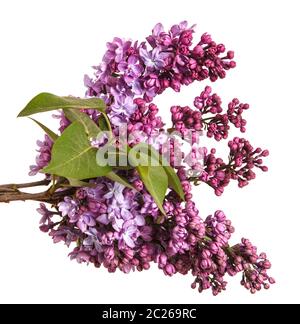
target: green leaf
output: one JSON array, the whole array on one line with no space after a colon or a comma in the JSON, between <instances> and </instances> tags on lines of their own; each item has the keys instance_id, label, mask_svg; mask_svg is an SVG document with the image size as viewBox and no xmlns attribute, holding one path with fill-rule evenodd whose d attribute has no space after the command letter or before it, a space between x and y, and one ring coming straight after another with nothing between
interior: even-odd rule
<instances>
[{"instance_id":1,"label":"green leaf","mask_svg":"<svg viewBox=\"0 0 300 324\"><path fill-rule=\"evenodd\" d=\"M184 194L180 180L177 175L174 169L173 169L162 155L150 145L145 143L140 143L133 147L139 150L140 148L142 152L148 151L148 152L152 159L155 159L159 161L159 164L163 166L166 173L168 177L168 181L169 187L173 189L180 197L183 201L184 199L185 201Z\"/></svg>"},{"instance_id":2,"label":"green leaf","mask_svg":"<svg viewBox=\"0 0 300 324\"><path fill-rule=\"evenodd\" d=\"M90 184L84 181L78 180L79 179L68 178L68 179L70 186L77 187L86 187L90 186Z\"/></svg>"},{"instance_id":3,"label":"green leaf","mask_svg":"<svg viewBox=\"0 0 300 324\"><path fill-rule=\"evenodd\" d=\"M60 109L95 109L101 112L105 112L105 105L104 101L98 98L91 98L85 99L73 97L62 97L58 96L48 93L40 93L31 100L26 106L19 114L18 117L28 116L33 114L45 112Z\"/></svg>"},{"instance_id":4,"label":"green leaf","mask_svg":"<svg viewBox=\"0 0 300 324\"><path fill-rule=\"evenodd\" d=\"M166 173L163 167L159 166L137 166L137 169L142 180L148 191L153 198L158 207L164 216L166 214L163 208L163 203L166 193L168 185L168 178Z\"/></svg>"},{"instance_id":5,"label":"green leaf","mask_svg":"<svg viewBox=\"0 0 300 324\"><path fill-rule=\"evenodd\" d=\"M100 129L105 131L109 130L109 128L107 124L107 122L102 113L99 117L99 127Z\"/></svg>"},{"instance_id":6,"label":"green leaf","mask_svg":"<svg viewBox=\"0 0 300 324\"><path fill-rule=\"evenodd\" d=\"M37 125L41 127L50 138L54 143L59 136L51 130L46 126L44 125L40 122L30 117L29 118L33 121L37 124Z\"/></svg>"},{"instance_id":7,"label":"green leaf","mask_svg":"<svg viewBox=\"0 0 300 324\"><path fill-rule=\"evenodd\" d=\"M96 161L96 149L92 148L85 132L85 129L81 122L76 121L66 128L66 129L53 145L52 152L52 158L48 166L42 170L46 173L53 174L67 178L79 179L79 180L92 178L105 175L112 170L110 166L99 166Z\"/></svg>"},{"instance_id":8,"label":"green leaf","mask_svg":"<svg viewBox=\"0 0 300 324\"><path fill-rule=\"evenodd\" d=\"M163 203L166 193L168 186L168 177L165 171L163 166L161 166L158 160L155 156L150 158L149 144L140 143L135 146L129 151L128 158L131 165L135 166L143 182L149 193L153 198L158 207L164 216L166 214L163 208Z\"/></svg>"},{"instance_id":9,"label":"green leaf","mask_svg":"<svg viewBox=\"0 0 300 324\"><path fill-rule=\"evenodd\" d=\"M179 178L177 174L176 174L174 170L171 166L163 165L164 169L168 177L168 181L169 187L173 189L179 196L184 202L185 199L183 189Z\"/></svg>"},{"instance_id":10,"label":"green leaf","mask_svg":"<svg viewBox=\"0 0 300 324\"><path fill-rule=\"evenodd\" d=\"M131 189L136 190L127 180L120 176L115 173L115 172L112 171L107 174L104 176L115 182L117 182Z\"/></svg>"},{"instance_id":11,"label":"green leaf","mask_svg":"<svg viewBox=\"0 0 300 324\"><path fill-rule=\"evenodd\" d=\"M96 124L88 115L84 113L74 109L65 109L64 112L65 116L72 122L78 121L81 122L84 127L86 132L89 136L89 137L96 138L97 136L101 131L99 127Z\"/></svg>"},{"instance_id":12,"label":"green leaf","mask_svg":"<svg viewBox=\"0 0 300 324\"><path fill-rule=\"evenodd\" d=\"M160 164L159 159L155 156L150 157L149 145L144 143L139 143L130 149L128 153L128 158L130 165L134 166L135 167L140 165L143 166L159 166Z\"/></svg>"}]
</instances>

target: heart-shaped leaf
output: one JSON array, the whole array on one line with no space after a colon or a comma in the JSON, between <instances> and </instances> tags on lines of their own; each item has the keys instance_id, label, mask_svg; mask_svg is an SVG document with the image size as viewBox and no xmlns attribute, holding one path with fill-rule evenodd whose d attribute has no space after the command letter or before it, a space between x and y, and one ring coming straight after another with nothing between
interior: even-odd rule
<instances>
[{"instance_id":1,"label":"heart-shaped leaf","mask_svg":"<svg viewBox=\"0 0 300 324\"><path fill-rule=\"evenodd\" d=\"M52 158L48 166L42 170L46 173L53 174L64 177L82 180L106 175L108 173L113 169L109 166L99 166L96 161L96 149L92 148L86 134L83 124L78 121L76 121L66 128L62 134L55 142L52 149Z\"/></svg>"},{"instance_id":2,"label":"heart-shaped leaf","mask_svg":"<svg viewBox=\"0 0 300 324\"><path fill-rule=\"evenodd\" d=\"M96 138L97 136L101 131L100 129L92 119L86 114L77 110L73 109L65 109L64 112L65 116L72 122L79 121L84 127L89 137Z\"/></svg>"},{"instance_id":3,"label":"heart-shaped leaf","mask_svg":"<svg viewBox=\"0 0 300 324\"><path fill-rule=\"evenodd\" d=\"M105 112L106 107L104 101L98 98L91 98L85 99L73 97L62 97L58 96L48 93L40 93L31 100L26 106L19 114L18 117L30 116L34 114L60 109L95 109L101 112Z\"/></svg>"}]
</instances>

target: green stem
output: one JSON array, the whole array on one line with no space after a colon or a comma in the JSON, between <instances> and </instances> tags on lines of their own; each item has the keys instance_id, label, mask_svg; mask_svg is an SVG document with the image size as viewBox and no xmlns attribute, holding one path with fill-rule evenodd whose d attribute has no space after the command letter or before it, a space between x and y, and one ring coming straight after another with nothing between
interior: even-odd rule
<instances>
[{"instance_id":1,"label":"green stem","mask_svg":"<svg viewBox=\"0 0 300 324\"><path fill-rule=\"evenodd\" d=\"M107 126L111 134L112 134L112 130L110 122L107 115L104 113L102 113L104 118L105 118L105 120L107 124Z\"/></svg>"}]
</instances>

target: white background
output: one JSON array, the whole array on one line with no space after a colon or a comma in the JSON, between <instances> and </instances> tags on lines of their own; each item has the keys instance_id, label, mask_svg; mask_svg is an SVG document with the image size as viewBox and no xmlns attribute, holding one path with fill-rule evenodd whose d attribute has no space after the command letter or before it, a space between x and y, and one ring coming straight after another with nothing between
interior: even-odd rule
<instances>
[{"instance_id":1,"label":"white background","mask_svg":"<svg viewBox=\"0 0 300 324\"><path fill-rule=\"evenodd\" d=\"M166 277L154 266L148 271L126 275L120 273L108 274L105 269L96 269L91 266L79 265L67 258L68 248L61 244L54 245L49 237L38 230L37 202L0 204L0 302L5 303L232 303L299 303L299 216L299 49L299 1L199 1L155 1L74 1L18 1L0 1L0 101L1 116L0 138L1 144L0 183L30 181L34 180L28 176L28 165L34 163L36 138L42 138L42 132L27 119L16 120L16 115L33 96L44 90L61 95L84 95L83 74L92 72L91 65L99 64L105 49L105 43L116 36L142 40L148 35L155 24L160 21L167 27L184 19L197 24L197 36L208 31L217 42L222 42L236 53L237 68L230 72L227 78L214 83L212 88L221 95L225 102L236 96L251 105L251 110L246 113L248 124L247 138L255 145L270 149L271 154L266 161L271 171L261 174L246 188L239 190L233 183L221 198L217 198L209 188L201 185L195 196L203 217L221 207L237 228L233 240L238 241L241 236L249 237L261 250L266 251L273 265L271 272L278 282L268 291L264 291L252 296L239 285L240 278L229 279L227 291L214 298L209 291L200 295L189 287L193 277L177 275L171 278ZM193 99L208 82L182 89L180 95L170 91L156 100L164 117L172 104L191 104ZM50 116L42 117L51 125Z\"/></svg>"}]
</instances>

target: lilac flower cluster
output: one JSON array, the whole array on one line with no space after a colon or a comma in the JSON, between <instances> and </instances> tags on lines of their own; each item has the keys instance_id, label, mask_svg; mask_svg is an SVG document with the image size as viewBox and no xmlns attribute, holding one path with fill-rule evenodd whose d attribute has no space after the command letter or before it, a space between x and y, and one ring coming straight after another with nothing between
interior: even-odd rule
<instances>
[{"instance_id":1,"label":"lilac flower cluster","mask_svg":"<svg viewBox=\"0 0 300 324\"><path fill-rule=\"evenodd\" d=\"M249 142L243 138L235 137L233 140L229 141L228 145L230 149L229 156L229 160L226 164L223 159L215 157L216 150L212 148L208 155L206 149L204 149L204 162L203 171L200 176L199 179L209 185L215 190L215 194L219 196L223 193L225 187L229 184L230 180L237 180L239 188L246 186L249 182L251 180L255 179L256 175L253 170L255 167L260 169L265 172L269 169L265 165L264 167L262 158L268 156L269 154L268 150L263 150L259 148L254 149Z\"/></svg>"},{"instance_id":2,"label":"lilac flower cluster","mask_svg":"<svg viewBox=\"0 0 300 324\"><path fill-rule=\"evenodd\" d=\"M36 157L36 165L31 165L29 175L33 176L37 174L42 169L46 166L47 166L51 159L51 151L53 143L51 139L50 139L48 135L45 135L43 141L38 140L37 143L38 147L38 151L37 149L38 154Z\"/></svg>"},{"instance_id":3,"label":"lilac flower cluster","mask_svg":"<svg viewBox=\"0 0 300 324\"><path fill-rule=\"evenodd\" d=\"M108 44L102 63L96 67L95 79L84 76L88 95L105 99L113 136L120 136L119 125L125 122L129 132L127 141L130 147L140 142L151 144L162 155L166 139L170 145L170 164L178 175L186 199L182 201L173 189L169 188L163 204L166 215L162 214L137 173L134 169L115 171L124 178L136 189L131 189L103 177L91 179L87 185L76 189L74 195L67 195L50 210L42 203L38 211L42 216L40 229L50 235L55 243L63 242L68 246L75 242L76 246L70 253L70 258L82 263L92 263L97 267L104 266L111 273L118 269L126 273L136 270L140 271L149 269L152 262L168 276L191 273L194 277L192 288L198 287L199 292L210 288L215 296L227 287L226 277L242 273L241 285L253 293L263 288L267 289L276 281L266 273L272 267L265 253L258 254L257 249L246 238L233 246L230 241L234 228L222 211L217 211L205 219L201 219L192 194L192 184L203 182L213 188L216 195L220 196L231 180L237 180L240 188L255 178L254 167L267 171L262 160L269 152L258 148L254 149L246 139L236 137L229 141L229 158L228 163L216 156L216 150L198 146L198 131L205 131L207 136L219 141L228 137L230 123L244 133L246 123L242 113L250 107L234 99L229 103L226 112L223 111L221 98L207 86L194 101L195 108L175 106L171 107L172 126L183 138L191 131L192 146L188 155L177 151L181 138L165 139L165 124L160 116L158 107L151 100L169 87L178 92L182 85L187 85L196 80L201 81L208 78L212 81L225 77L227 70L235 67L233 51L226 52L224 45L215 43L208 34L203 34L196 45L192 44L194 29L183 22L165 31L161 23L155 26L147 41L151 48L144 42L140 43L116 38ZM44 142L39 142L39 154L36 166L30 168L33 175L50 162L52 142L47 136ZM60 133L71 123L62 112L58 117L60 122ZM101 116L96 110L81 110L98 123ZM91 139L91 145L95 147L102 146L108 138Z\"/></svg>"},{"instance_id":4,"label":"lilac flower cluster","mask_svg":"<svg viewBox=\"0 0 300 324\"><path fill-rule=\"evenodd\" d=\"M212 137L217 141L228 138L228 132L230 128L229 123L231 123L242 132L246 131L245 124L246 126L246 120L242 118L243 111L249 108L248 104L240 103L238 99L233 99L228 105L227 112L222 114L223 109L221 106L222 102L220 97L216 94L211 94L211 87L207 86L201 94L195 98L194 105L197 109L197 111L187 106L183 107L179 106L175 106L171 107L173 127L184 136L191 130L199 132L205 130L208 137Z\"/></svg>"},{"instance_id":5,"label":"lilac flower cluster","mask_svg":"<svg viewBox=\"0 0 300 324\"><path fill-rule=\"evenodd\" d=\"M165 275L170 276L176 273L186 274L190 271L195 278L191 287L195 288L197 284L199 292L211 288L214 296L225 289L227 284L223 277L227 274L231 276L242 273L242 285L253 293L263 287L268 290L270 284L276 282L266 272L271 266L264 252L257 256L257 249L247 240L243 239L241 243L230 247L229 242L234 229L222 211L215 212L214 216L208 216L204 222L200 217L197 209L192 199L191 186L187 178L184 168L179 168L178 173L184 190L186 202L180 202L174 191L170 191L165 200L164 207L167 215L164 219L160 219L158 209L152 198L146 191L134 172L131 178L137 190L128 189L122 185L101 179L90 182L91 186L78 189L73 197L67 196L58 205L58 209L62 218L60 222L53 223L52 218L56 213L47 209L43 203L40 207L42 230L49 233L55 243L62 241L69 246L73 241L78 243L70 254L70 258L82 262L93 263L96 267L105 266L111 273L119 269L125 273L136 270L140 271L150 269L150 262L155 262Z\"/></svg>"},{"instance_id":6,"label":"lilac flower cluster","mask_svg":"<svg viewBox=\"0 0 300 324\"><path fill-rule=\"evenodd\" d=\"M72 241L76 241L78 246L70 253L71 259L75 259L79 262L91 262L98 266L102 264L111 272L119 268L126 273L143 263L138 262L138 259L132 260L136 249L143 242L147 242L151 240L151 227L145 222L155 223L159 214L158 209L152 198L145 190L134 174L132 174L132 181L136 188L140 184L139 191L126 188L121 184L99 178L95 181L91 181L90 186L78 189L73 197L67 196L58 205L58 210L63 219L59 223L54 223L51 219L55 213L48 211L42 203L39 211L42 215L41 223L43 231L48 231L54 242L64 241L68 246ZM122 257L127 256L128 260Z\"/></svg>"},{"instance_id":7,"label":"lilac flower cluster","mask_svg":"<svg viewBox=\"0 0 300 324\"><path fill-rule=\"evenodd\" d=\"M127 121L137 107L134 98L142 97L149 102L158 94L162 93L165 89L170 87L176 91L180 90L181 85L187 85L196 80L200 81L208 78L212 81L225 77L225 71L235 67L233 51L228 51L226 55L221 57L225 51L225 46L214 42L208 34L203 34L197 44L192 46L194 26L188 27L187 21L171 27L170 31L165 31L161 24L156 25L147 40L151 47L149 50L145 42L139 43L114 37L112 42L107 43L107 50L100 65L96 67L95 80L85 76L85 84L88 88L87 95L102 97L110 107L110 115L112 123L116 125Z\"/></svg>"},{"instance_id":8,"label":"lilac flower cluster","mask_svg":"<svg viewBox=\"0 0 300 324\"><path fill-rule=\"evenodd\" d=\"M157 106L152 103L148 104L144 99L138 98L134 100L137 108L130 118L127 127L129 136L128 143L130 145L136 144L140 142L146 142L156 147L164 141L165 137L159 138L158 133L159 135L159 130L163 128L164 124L161 118L158 114L159 111Z\"/></svg>"},{"instance_id":9,"label":"lilac flower cluster","mask_svg":"<svg viewBox=\"0 0 300 324\"><path fill-rule=\"evenodd\" d=\"M230 183L230 180L237 180L239 188L247 185L249 181L255 179L256 175L253 169L258 168L264 171L268 171L267 167L263 165L263 158L269 155L268 150L263 150L260 148L254 149L246 139L236 137L229 141L228 145L230 149L229 154L229 159L227 163L221 158L215 157L216 149L211 149L209 154L206 147L199 147L197 141L192 141L191 150L184 160L190 167L194 171L198 171L198 175L190 177L196 185L198 181L203 181L213 188L216 195L220 196L224 192L224 188ZM171 107L171 114L174 129L180 133L184 139L190 132L195 133L206 130L206 135L213 138L217 141L227 138L230 128L229 123L231 123L242 132L246 131L246 121L242 116L243 112L249 108L249 105L241 103L236 98L229 102L227 112L223 113L221 98L216 94L211 94L212 88L207 86L201 94L194 101L195 110L187 106L184 107L176 106Z\"/></svg>"}]
</instances>

